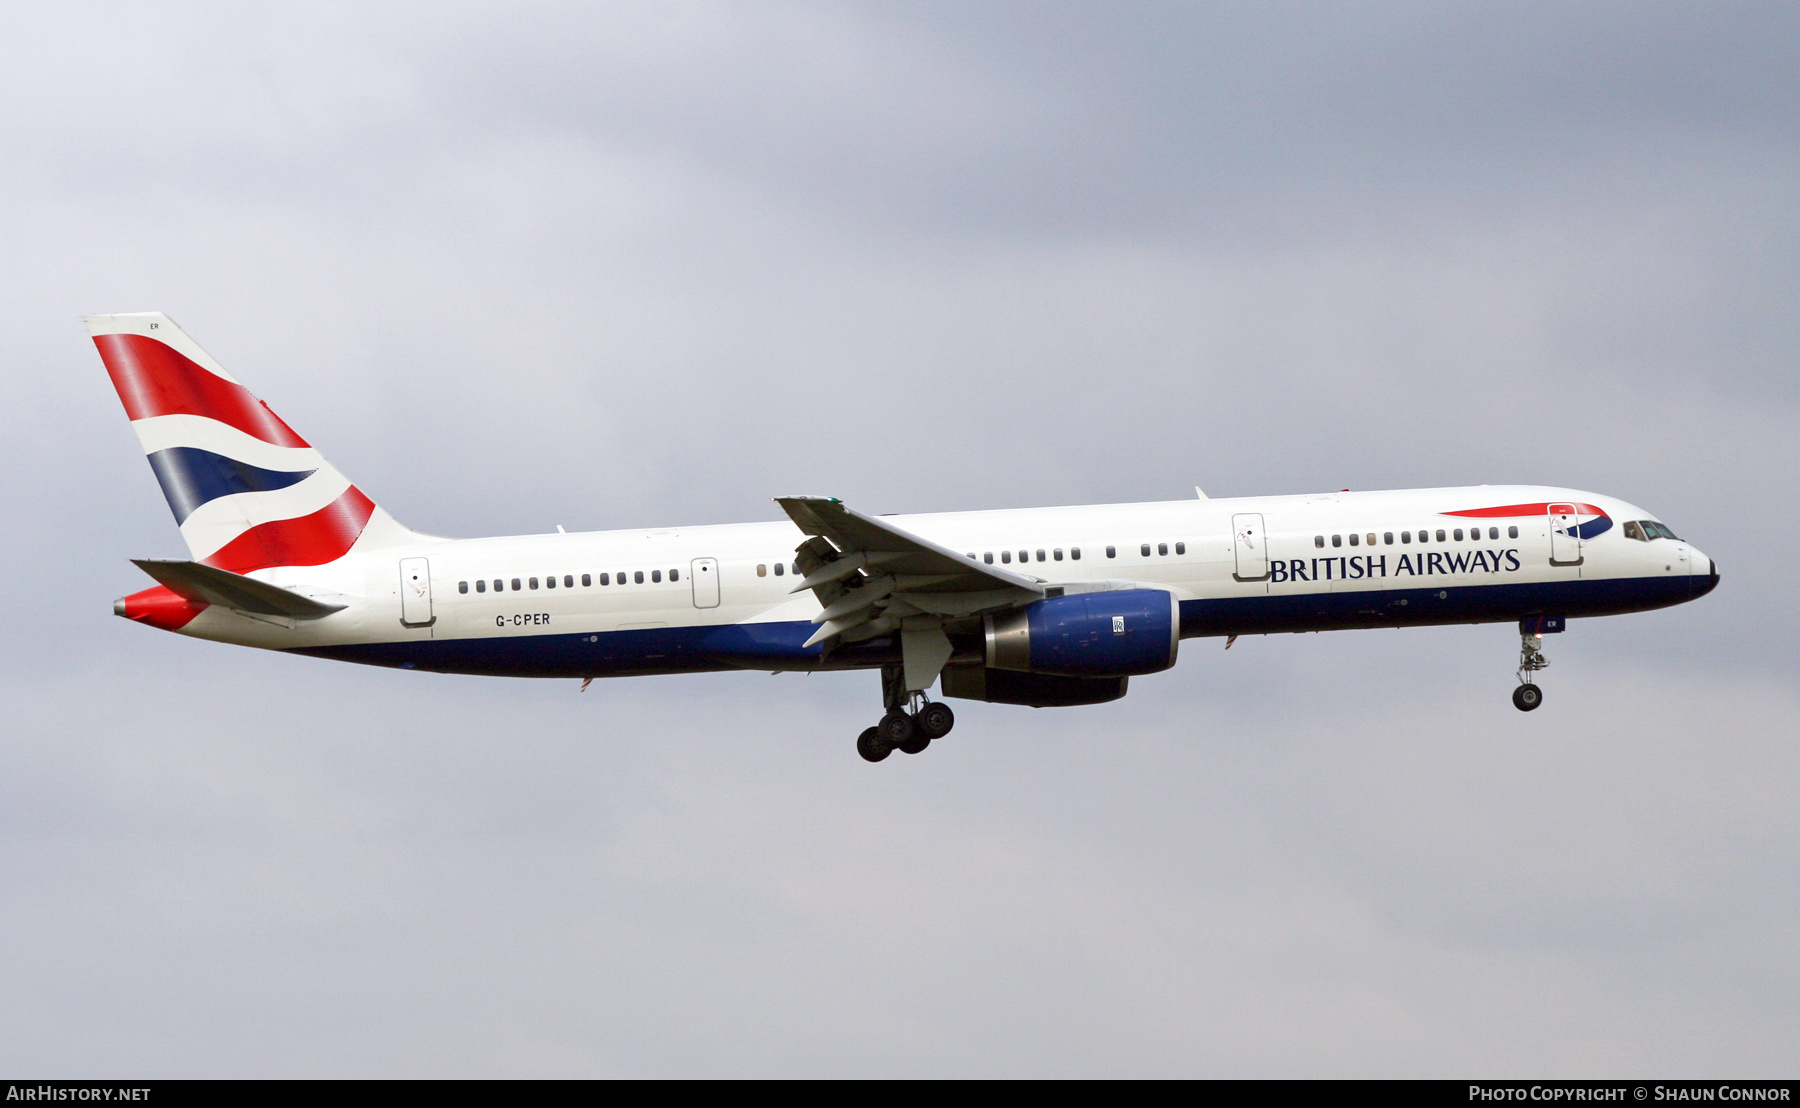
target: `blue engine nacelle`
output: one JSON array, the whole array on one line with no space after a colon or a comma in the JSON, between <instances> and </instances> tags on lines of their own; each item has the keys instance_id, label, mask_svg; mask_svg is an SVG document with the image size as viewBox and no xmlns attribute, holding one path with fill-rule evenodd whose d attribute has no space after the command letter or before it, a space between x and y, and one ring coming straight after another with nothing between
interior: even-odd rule
<instances>
[{"instance_id":1,"label":"blue engine nacelle","mask_svg":"<svg viewBox=\"0 0 1800 1108\"><path fill-rule=\"evenodd\" d=\"M987 668L1017 672L1078 677L1118 677L1152 673L1168 668L1176 662L1180 624L1179 603L1174 594L1152 588L1050 597L1017 610L984 619Z\"/></svg>"}]
</instances>

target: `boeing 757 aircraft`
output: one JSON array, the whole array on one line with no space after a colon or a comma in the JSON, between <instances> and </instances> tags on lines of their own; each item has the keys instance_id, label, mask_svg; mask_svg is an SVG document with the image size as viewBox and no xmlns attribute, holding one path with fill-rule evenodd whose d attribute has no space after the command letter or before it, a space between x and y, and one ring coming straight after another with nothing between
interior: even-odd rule
<instances>
[{"instance_id":1,"label":"boeing 757 aircraft","mask_svg":"<svg viewBox=\"0 0 1800 1108\"><path fill-rule=\"evenodd\" d=\"M884 714L855 744L866 760L920 751L952 730L953 710L926 694L1039 707L1099 704L1125 696L1129 679L1173 667L1181 639L1273 633L1517 621L1522 640L1514 705L1527 712L1541 705L1542 635L1564 630L1567 619L1659 609L1705 595L1719 583L1717 565L1647 512L1615 498L1560 487L1498 486L1279 496L897 516L868 514L827 496L777 496L785 522L465 539L424 535L399 524L160 312L86 317L93 337L193 559L135 561L158 584L115 602L117 615L182 635L366 664L449 673L580 679L727 670L878 670Z\"/></svg>"}]
</instances>

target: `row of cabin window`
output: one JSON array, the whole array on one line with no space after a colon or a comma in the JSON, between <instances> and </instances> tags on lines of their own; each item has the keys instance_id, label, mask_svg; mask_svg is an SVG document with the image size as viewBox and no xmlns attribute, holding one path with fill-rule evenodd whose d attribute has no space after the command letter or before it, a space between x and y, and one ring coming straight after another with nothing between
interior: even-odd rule
<instances>
[{"instance_id":1,"label":"row of cabin window","mask_svg":"<svg viewBox=\"0 0 1800 1108\"><path fill-rule=\"evenodd\" d=\"M512 591L535 590L540 587L540 580L537 576L524 579L512 578L510 583ZM604 572L598 574L599 586L608 586L614 583L612 574ZM563 575L561 579L562 588L576 588L575 575ZM492 590L496 593L506 591L506 579L492 579ZM489 582L484 579L474 581L474 592L479 593L488 592ZM585 573L580 576L580 587L593 587L594 575ZM649 570L650 583L661 583L663 579L663 570ZM646 571L631 572L631 579L639 585L646 582ZM553 589L558 587L558 577L551 575L544 578L544 586ZM470 582L465 580L458 583L458 593L470 593ZM669 569L668 580L677 583L680 579L679 569ZM628 583L627 572L622 571L617 574L617 584L624 585Z\"/></svg>"},{"instance_id":2,"label":"row of cabin window","mask_svg":"<svg viewBox=\"0 0 1800 1108\"><path fill-rule=\"evenodd\" d=\"M1435 535L1436 542L1464 541L1465 533L1462 528L1454 528L1447 537L1446 529L1437 529ZM1373 546L1377 544L1377 536L1374 532L1361 535L1353 533L1348 536L1348 544L1353 547L1363 544ZM1477 527L1468 529L1468 541L1481 541L1483 529ZM1432 541L1431 531L1421 529L1417 534L1417 541L1424 544ZM1399 535L1399 543L1408 544L1414 541L1413 532L1403 530ZM1384 532L1381 537L1384 545L1393 545L1396 540L1394 532ZM1501 532L1497 526L1487 528L1487 539L1498 540ZM1330 537L1330 546L1342 547L1344 536L1335 534ZM1326 536L1315 534L1315 547L1322 548L1326 545ZM1518 526L1507 527L1508 538L1518 539Z\"/></svg>"},{"instance_id":3,"label":"row of cabin window","mask_svg":"<svg viewBox=\"0 0 1800 1108\"><path fill-rule=\"evenodd\" d=\"M788 567L780 562L773 565L774 576L783 576ZM756 568L757 577L763 577L768 576L769 564L758 564ZM796 562L791 566L793 574L798 575L800 571Z\"/></svg>"},{"instance_id":4,"label":"row of cabin window","mask_svg":"<svg viewBox=\"0 0 1800 1108\"><path fill-rule=\"evenodd\" d=\"M1040 548L1035 551L1036 561L1043 562L1047 560L1064 561L1064 551L1061 547L1048 550L1048 559L1046 549ZM998 553L1001 564L1012 564L1014 551L1004 550ZM1017 552L1017 559L1021 564L1031 561L1032 551L1022 549ZM1070 560L1082 560L1081 547L1071 547L1068 552ZM1155 550L1159 556L1167 556L1169 552L1169 543L1158 543ZM995 553L984 552L980 559L986 564L995 564ZM1140 546L1140 556L1149 557L1152 551L1151 544L1145 543ZM1176 542L1174 546L1176 555L1186 554L1185 542ZM1117 547L1108 545L1105 550L1107 558L1117 558ZM976 559L976 554L970 552L966 555L972 560Z\"/></svg>"}]
</instances>

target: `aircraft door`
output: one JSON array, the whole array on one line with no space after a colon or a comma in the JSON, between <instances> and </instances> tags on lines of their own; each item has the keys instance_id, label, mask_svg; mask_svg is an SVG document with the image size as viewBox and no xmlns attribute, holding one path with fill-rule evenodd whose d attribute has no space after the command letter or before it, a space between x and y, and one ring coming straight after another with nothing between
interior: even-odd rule
<instances>
[{"instance_id":1,"label":"aircraft door","mask_svg":"<svg viewBox=\"0 0 1800 1108\"><path fill-rule=\"evenodd\" d=\"M1553 566L1576 566L1582 563L1581 543L1577 506L1571 503L1552 503L1547 506L1551 548L1550 561Z\"/></svg>"},{"instance_id":2,"label":"aircraft door","mask_svg":"<svg viewBox=\"0 0 1800 1108\"><path fill-rule=\"evenodd\" d=\"M1235 566L1234 579L1241 582L1261 581L1269 578L1269 559L1262 514L1239 514L1233 516Z\"/></svg>"},{"instance_id":3,"label":"aircraft door","mask_svg":"<svg viewBox=\"0 0 1800 1108\"><path fill-rule=\"evenodd\" d=\"M408 626L426 626L434 621L432 606L428 558L407 558L400 561L401 622Z\"/></svg>"},{"instance_id":4,"label":"aircraft door","mask_svg":"<svg viewBox=\"0 0 1800 1108\"><path fill-rule=\"evenodd\" d=\"M690 576L692 586L694 607L699 608L712 608L720 605L720 591L718 561L712 558L696 558L691 561Z\"/></svg>"}]
</instances>

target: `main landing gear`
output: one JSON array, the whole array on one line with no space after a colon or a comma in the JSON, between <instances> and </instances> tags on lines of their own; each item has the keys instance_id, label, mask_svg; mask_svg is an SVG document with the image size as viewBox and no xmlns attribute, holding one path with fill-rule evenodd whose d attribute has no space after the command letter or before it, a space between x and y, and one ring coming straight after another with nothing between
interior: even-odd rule
<instances>
[{"instance_id":1,"label":"main landing gear","mask_svg":"<svg viewBox=\"0 0 1800 1108\"><path fill-rule=\"evenodd\" d=\"M954 712L946 704L926 700L923 692L908 692L901 688L901 679L895 666L883 669L883 691L888 710L878 724L863 731L856 742L858 754L868 762L880 762L896 749L908 754L922 753L932 741L949 733L955 722Z\"/></svg>"},{"instance_id":2,"label":"main landing gear","mask_svg":"<svg viewBox=\"0 0 1800 1108\"><path fill-rule=\"evenodd\" d=\"M1549 663L1542 653L1543 640L1540 634L1524 633L1521 637L1521 652L1518 673L1519 684L1512 696L1513 703L1518 710L1528 712L1536 709L1543 702L1543 692L1534 682L1533 674L1547 667Z\"/></svg>"}]
</instances>

